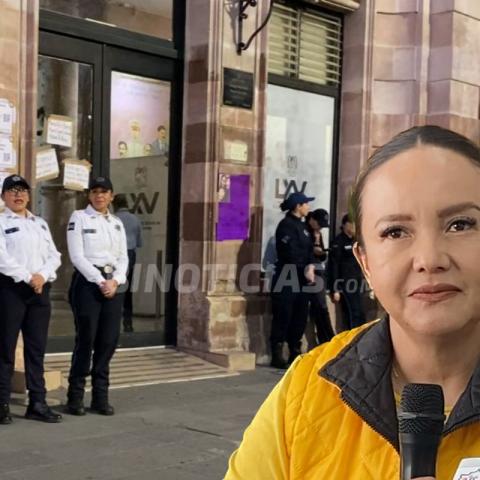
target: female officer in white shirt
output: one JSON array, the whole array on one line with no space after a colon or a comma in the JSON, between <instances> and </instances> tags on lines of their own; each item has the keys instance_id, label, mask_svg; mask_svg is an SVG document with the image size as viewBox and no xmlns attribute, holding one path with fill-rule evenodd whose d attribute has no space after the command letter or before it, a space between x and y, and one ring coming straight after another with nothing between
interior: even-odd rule
<instances>
[{"instance_id":1,"label":"female officer in white shirt","mask_svg":"<svg viewBox=\"0 0 480 480\"><path fill-rule=\"evenodd\" d=\"M60 255L55 246L47 223L27 210L30 197L30 187L25 179L17 175L11 175L4 180L1 197L5 204L5 211L0 214L0 398L0 424L10 424L12 420L9 409L11 382L14 366L16 345L20 329L23 335L26 381L29 397L29 403L25 414L26 418L52 423L61 422L61 416L50 409L45 400L46 393L44 377L44 356L46 347L51 309L49 295L50 283L56 279L56 271L60 265Z\"/></svg>"},{"instance_id":2,"label":"female officer in white shirt","mask_svg":"<svg viewBox=\"0 0 480 480\"><path fill-rule=\"evenodd\" d=\"M122 222L108 211L114 197L112 182L106 177L97 177L89 183L89 204L86 209L73 212L68 224L67 241L70 258L75 268L69 294L70 301L75 319L76 336L70 372L67 402L67 411L74 415L85 415L85 409L83 401L86 378L91 372L92 382L92 393L91 410L103 415L114 415L114 410L108 400L109 374L109 363L114 354L118 342L124 294L117 291L119 285L125 283L128 264L126 236ZM91 369L93 352L93 364Z\"/></svg>"}]
</instances>

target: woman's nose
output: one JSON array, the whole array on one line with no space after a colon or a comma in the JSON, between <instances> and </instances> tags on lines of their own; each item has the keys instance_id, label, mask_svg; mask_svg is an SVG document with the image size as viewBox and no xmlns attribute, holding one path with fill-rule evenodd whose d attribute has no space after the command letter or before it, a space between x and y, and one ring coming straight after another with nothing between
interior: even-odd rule
<instances>
[{"instance_id":1,"label":"woman's nose","mask_svg":"<svg viewBox=\"0 0 480 480\"><path fill-rule=\"evenodd\" d=\"M448 270L450 268L451 260L445 245L443 241L438 236L430 235L421 235L417 240L413 246L413 267L415 271L420 272L435 273Z\"/></svg>"}]
</instances>

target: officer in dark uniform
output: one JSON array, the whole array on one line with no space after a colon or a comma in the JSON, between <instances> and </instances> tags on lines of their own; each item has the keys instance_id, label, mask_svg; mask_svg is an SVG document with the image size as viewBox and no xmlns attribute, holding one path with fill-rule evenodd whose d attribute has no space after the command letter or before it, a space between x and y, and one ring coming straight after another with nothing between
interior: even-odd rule
<instances>
[{"instance_id":1,"label":"officer in dark uniform","mask_svg":"<svg viewBox=\"0 0 480 480\"><path fill-rule=\"evenodd\" d=\"M328 288L333 302L340 303L342 310L345 327L351 329L364 324L366 320L362 305L362 293L365 285L365 281L360 267L353 253L353 246L355 242L354 236L355 232L354 226L347 213L342 219L341 233L335 239L330 250L328 269Z\"/></svg>"},{"instance_id":2,"label":"officer in dark uniform","mask_svg":"<svg viewBox=\"0 0 480 480\"><path fill-rule=\"evenodd\" d=\"M49 295L50 285L56 278L56 271L60 265L60 255L55 246L47 223L39 217L33 215L27 208L30 198L30 187L25 179L17 175L11 175L5 179L2 188L2 199L5 204L5 210L0 216L0 415L0 424L8 424L12 422L9 407L12 374L14 370L15 350L20 329L23 335L26 382L29 398L29 403L25 414L25 418L52 423L59 423L62 417L50 409L45 400L46 394L44 375L44 356L46 347L51 309Z\"/></svg>"},{"instance_id":3,"label":"officer in dark uniform","mask_svg":"<svg viewBox=\"0 0 480 480\"><path fill-rule=\"evenodd\" d=\"M330 341L334 334L327 305L326 292L326 269L327 251L324 245L321 229L325 228L329 228L329 216L327 211L323 209L317 209L308 214L306 220L307 227L310 232L314 244L315 270L315 275L321 284L319 289L311 293L310 298L310 318L314 321L318 343L319 344Z\"/></svg>"},{"instance_id":4,"label":"officer in dark uniform","mask_svg":"<svg viewBox=\"0 0 480 480\"><path fill-rule=\"evenodd\" d=\"M91 372L92 384L92 394L91 409L103 415L114 415L114 410L108 400L109 376L109 365L118 343L124 295L117 291L119 285L125 283L128 263L126 235L122 221L110 213L109 208L114 196L112 183L108 178L98 177L91 180L89 187L89 199L90 203L86 209L73 212L68 224L67 241L70 258L75 268L69 294L70 301L75 320L76 336L69 378L67 409L72 415L85 415L85 409L83 401L86 378Z\"/></svg>"},{"instance_id":5,"label":"officer in dark uniform","mask_svg":"<svg viewBox=\"0 0 480 480\"><path fill-rule=\"evenodd\" d=\"M270 340L272 353L271 366L278 368L286 368L301 352L301 339L304 333L308 315L309 294L304 291L304 287L315 282L313 244L304 220L309 211L309 202L313 201L314 197L308 197L302 193L297 192L291 194L281 205L282 211L287 211L285 218L280 221L275 234L277 258L272 285L272 327ZM283 356L283 344L286 340L288 344L290 355L287 362Z\"/></svg>"}]
</instances>

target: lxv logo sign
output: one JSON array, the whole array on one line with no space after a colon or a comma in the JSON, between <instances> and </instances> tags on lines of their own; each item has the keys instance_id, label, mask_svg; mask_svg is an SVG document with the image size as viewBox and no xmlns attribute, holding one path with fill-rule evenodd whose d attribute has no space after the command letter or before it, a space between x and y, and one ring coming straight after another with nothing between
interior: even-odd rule
<instances>
[{"instance_id":1,"label":"lxv logo sign","mask_svg":"<svg viewBox=\"0 0 480 480\"><path fill-rule=\"evenodd\" d=\"M303 181L299 186L295 180L283 179L275 179L275 198L281 200L287 197L292 193L305 193L308 181Z\"/></svg>"}]
</instances>

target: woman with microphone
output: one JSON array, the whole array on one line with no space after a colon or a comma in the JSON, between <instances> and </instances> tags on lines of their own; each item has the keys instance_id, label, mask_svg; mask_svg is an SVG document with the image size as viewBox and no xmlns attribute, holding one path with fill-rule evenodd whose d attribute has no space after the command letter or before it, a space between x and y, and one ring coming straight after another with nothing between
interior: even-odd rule
<instances>
[{"instance_id":1,"label":"woman with microphone","mask_svg":"<svg viewBox=\"0 0 480 480\"><path fill-rule=\"evenodd\" d=\"M445 422L436 460L436 480L451 480L462 458L480 456L480 190L480 150L477 145L457 133L435 126L421 126L402 132L374 153L359 175L351 196L351 212L356 228L354 252L367 280L387 313L384 318L339 335L296 360L262 406L246 432L239 448L231 457L226 480L250 479L299 480L345 478L352 480L377 479L397 479L401 476L397 411L403 386L413 383L436 384L441 386L445 400Z\"/></svg>"}]
</instances>

